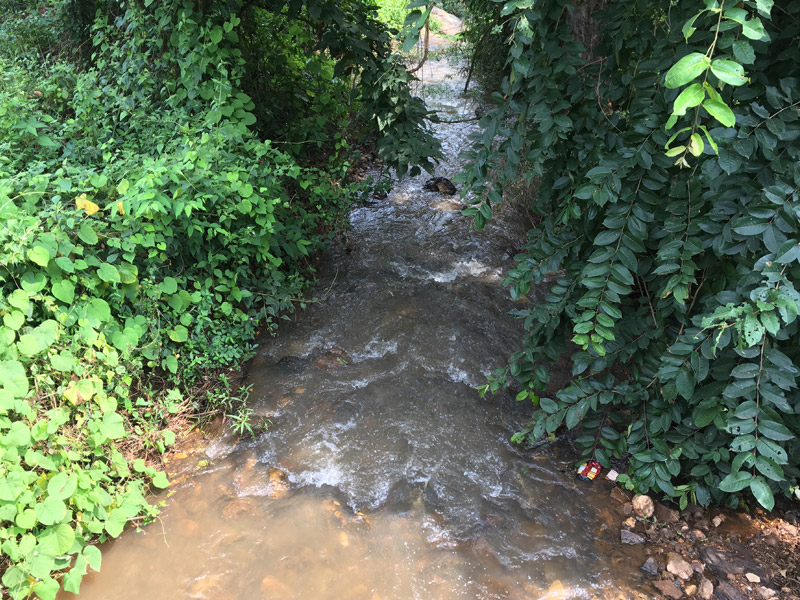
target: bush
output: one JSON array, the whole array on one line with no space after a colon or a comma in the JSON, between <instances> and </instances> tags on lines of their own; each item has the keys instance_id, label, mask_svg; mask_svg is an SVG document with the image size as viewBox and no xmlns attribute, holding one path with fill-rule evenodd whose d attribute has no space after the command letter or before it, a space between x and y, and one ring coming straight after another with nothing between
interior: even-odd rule
<instances>
[{"instance_id":1,"label":"bush","mask_svg":"<svg viewBox=\"0 0 800 600\"><path fill-rule=\"evenodd\" d=\"M510 28L505 76L493 111L482 119L463 178L478 196L468 212L481 228L508 184L518 177L539 180L539 195L532 208L539 220L507 281L515 299L531 293L534 285L546 284L546 294L516 311L528 330L523 347L483 390L495 391L514 380L522 387L517 398L531 400L536 408L530 426L514 439L534 440L561 427L579 428L578 444L607 468L613 459L625 459L629 471L619 479L641 493L654 489L681 502L737 504L746 490L764 507L772 508L775 494L798 495L800 406L796 380L800 370L797 281L800 272L798 216L800 99L799 3L761 1L723 8L716 3L610 2L595 16L602 41L589 51L574 40L566 0L531 3L512 1L501 9ZM573 382L550 399L541 395L549 377L546 365L566 353L570 354Z\"/></svg>"},{"instance_id":2,"label":"bush","mask_svg":"<svg viewBox=\"0 0 800 600\"><path fill-rule=\"evenodd\" d=\"M438 147L423 123L424 105L409 95L408 76L389 51L389 37L361 3L351 3L349 16L322 2L298 7L350 32L330 38L331 55L303 46L310 57L296 68L307 87L296 90L310 108L272 129L256 126L271 98L259 98L260 106L241 90L246 64L238 32L241 19L221 6L203 14L189 1L108 4L100 11L91 32L95 52L86 65L65 60L65 34L84 35L81 14L71 23L70 1L38 12L49 29L32 39L25 11L7 13L0 23L16 52L0 59L0 307L0 559L2 582L11 598L54 598L60 588L76 593L89 566L99 570L101 556L95 544L119 535L132 519L144 522L156 513L144 498L148 487L166 488L167 478L131 448L161 451L175 441L174 433L165 428L171 414L185 410L192 383L249 357L257 328L273 329L302 296L313 273L311 256L326 248L362 187L347 180L352 151L341 123L341 103L351 74L367 63L366 98L353 98L386 137L378 142L380 153L400 171L428 166ZM297 145L261 138L266 132L298 135ZM252 38L285 44L285 37L271 38L251 29ZM237 424L238 431L250 431L245 410ZM286 50L285 55L297 62L303 52ZM265 24L278 18L263 14Z\"/></svg>"}]
</instances>

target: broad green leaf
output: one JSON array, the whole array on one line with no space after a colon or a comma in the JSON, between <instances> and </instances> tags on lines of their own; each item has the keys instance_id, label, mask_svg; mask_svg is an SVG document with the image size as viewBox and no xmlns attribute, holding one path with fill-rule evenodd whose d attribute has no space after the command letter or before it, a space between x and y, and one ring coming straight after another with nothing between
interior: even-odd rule
<instances>
[{"instance_id":1,"label":"broad green leaf","mask_svg":"<svg viewBox=\"0 0 800 600\"><path fill-rule=\"evenodd\" d=\"M702 104L703 108L714 118L719 122L726 127L732 127L735 125L736 119L734 114L730 108L724 103L708 98Z\"/></svg>"},{"instance_id":2,"label":"broad green leaf","mask_svg":"<svg viewBox=\"0 0 800 600\"><path fill-rule=\"evenodd\" d=\"M29 388L29 384L24 367L21 363L15 360L8 361L0 361L0 386L2 386L16 397L21 398L27 394Z\"/></svg>"},{"instance_id":3,"label":"broad green leaf","mask_svg":"<svg viewBox=\"0 0 800 600\"><path fill-rule=\"evenodd\" d=\"M66 516L67 508L62 500L53 496L48 496L44 501L35 505L34 508L37 517L40 522L45 525L53 525L60 522Z\"/></svg>"},{"instance_id":4,"label":"broad green leaf","mask_svg":"<svg viewBox=\"0 0 800 600\"><path fill-rule=\"evenodd\" d=\"M741 64L730 60L722 59L715 59L711 64L711 72L722 81L733 86L740 86L744 84L748 81L744 74L744 70Z\"/></svg>"},{"instance_id":5,"label":"broad green leaf","mask_svg":"<svg viewBox=\"0 0 800 600\"><path fill-rule=\"evenodd\" d=\"M88 545L83 548L82 554L86 557L89 566L94 570L99 572L101 569L102 560L102 556L100 550L96 546Z\"/></svg>"},{"instance_id":6,"label":"broad green leaf","mask_svg":"<svg viewBox=\"0 0 800 600\"><path fill-rule=\"evenodd\" d=\"M167 477L165 473L158 471L152 478L152 483L154 487L161 489L167 488L170 485Z\"/></svg>"},{"instance_id":7,"label":"broad green leaf","mask_svg":"<svg viewBox=\"0 0 800 600\"><path fill-rule=\"evenodd\" d=\"M34 594L41 600L55 600L60 588L58 581L57 581L51 577L45 577L34 584L33 589Z\"/></svg>"},{"instance_id":8,"label":"broad green leaf","mask_svg":"<svg viewBox=\"0 0 800 600\"><path fill-rule=\"evenodd\" d=\"M110 283L121 283L120 275L117 269L112 265L108 263L102 263L98 268L97 272L100 279L105 282Z\"/></svg>"},{"instance_id":9,"label":"broad green leaf","mask_svg":"<svg viewBox=\"0 0 800 600\"><path fill-rule=\"evenodd\" d=\"M17 332L24 324L26 320L24 315L21 311L13 310L3 316L3 322L5 326Z\"/></svg>"},{"instance_id":10,"label":"broad green leaf","mask_svg":"<svg viewBox=\"0 0 800 600\"><path fill-rule=\"evenodd\" d=\"M124 512L119 508L114 508L109 514L105 522L105 531L111 536L116 538L121 534L127 522L127 518Z\"/></svg>"},{"instance_id":11,"label":"broad green leaf","mask_svg":"<svg viewBox=\"0 0 800 600\"><path fill-rule=\"evenodd\" d=\"M54 297L68 305L72 304L74 297L75 287L71 280L64 279L53 284L51 288L51 291Z\"/></svg>"},{"instance_id":12,"label":"broad green leaf","mask_svg":"<svg viewBox=\"0 0 800 600\"><path fill-rule=\"evenodd\" d=\"M749 472L739 471L740 472L731 473L722 480L719 485L719 489L725 492L731 493L739 491L749 486L753 478Z\"/></svg>"},{"instance_id":13,"label":"broad green leaf","mask_svg":"<svg viewBox=\"0 0 800 600\"><path fill-rule=\"evenodd\" d=\"M75 492L77 488L78 480L75 475L64 472L59 472L49 480L47 488L48 495L60 499L64 500L71 497Z\"/></svg>"},{"instance_id":14,"label":"broad green leaf","mask_svg":"<svg viewBox=\"0 0 800 600\"><path fill-rule=\"evenodd\" d=\"M90 245L95 245L98 241L98 237L96 233L92 227L88 222L83 222L78 231L78 236L85 244Z\"/></svg>"},{"instance_id":15,"label":"broad green leaf","mask_svg":"<svg viewBox=\"0 0 800 600\"><path fill-rule=\"evenodd\" d=\"M55 533L58 546L57 547L59 554L65 554L71 549L75 541L76 537L74 529L68 523L63 523L55 527Z\"/></svg>"},{"instance_id":16,"label":"broad green leaf","mask_svg":"<svg viewBox=\"0 0 800 600\"><path fill-rule=\"evenodd\" d=\"M126 434L122 417L117 412L110 412L103 415L102 429L106 436L112 439L117 439L125 437Z\"/></svg>"},{"instance_id":17,"label":"broad green leaf","mask_svg":"<svg viewBox=\"0 0 800 600\"><path fill-rule=\"evenodd\" d=\"M122 179L118 184L116 188L117 192L120 196L125 195L128 190L130 186L130 182L126 179Z\"/></svg>"},{"instance_id":18,"label":"broad green leaf","mask_svg":"<svg viewBox=\"0 0 800 600\"><path fill-rule=\"evenodd\" d=\"M25 313L27 312L30 306L30 296L24 289L16 289L7 296L7 301L11 306L16 308Z\"/></svg>"},{"instance_id":19,"label":"broad green leaf","mask_svg":"<svg viewBox=\"0 0 800 600\"><path fill-rule=\"evenodd\" d=\"M732 48L734 56L738 61L744 64L753 64L755 61L755 53L750 43L746 40L739 40L734 42Z\"/></svg>"},{"instance_id":20,"label":"broad green leaf","mask_svg":"<svg viewBox=\"0 0 800 600\"><path fill-rule=\"evenodd\" d=\"M751 40L757 40L768 39L764 26L760 19L758 17L746 21L742 26L742 33Z\"/></svg>"},{"instance_id":21,"label":"broad green leaf","mask_svg":"<svg viewBox=\"0 0 800 600\"><path fill-rule=\"evenodd\" d=\"M665 84L667 88L673 89L681 86L687 84L707 70L711 61L706 55L698 52L694 52L682 58L670 68L665 77Z\"/></svg>"},{"instance_id":22,"label":"broad green leaf","mask_svg":"<svg viewBox=\"0 0 800 600\"><path fill-rule=\"evenodd\" d=\"M46 267L50 260L50 255L47 249L42 246L37 245L27 251L26 256L32 262L42 267Z\"/></svg>"},{"instance_id":23,"label":"broad green leaf","mask_svg":"<svg viewBox=\"0 0 800 600\"><path fill-rule=\"evenodd\" d=\"M778 441L786 441L794 438L795 437L789 429L782 424L774 421L761 418L758 423L758 431L767 438Z\"/></svg>"},{"instance_id":24,"label":"broad green leaf","mask_svg":"<svg viewBox=\"0 0 800 600\"><path fill-rule=\"evenodd\" d=\"M706 96L705 91L701 84L695 83L683 90L676 99L673 106L673 114L680 116L686 115L687 109L698 106L702 103Z\"/></svg>"},{"instance_id":25,"label":"broad green leaf","mask_svg":"<svg viewBox=\"0 0 800 600\"><path fill-rule=\"evenodd\" d=\"M71 372L74 368L76 364L76 360L73 354L67 350L63 350L58 353L49 357L52 367L56 370L62 372Z\"/></svg>"},{"instance_id":26,"label":"broad green leaf","mask_svg":"<svg viewBox=\"0 0 800 600\"><path fill-rule=\"evenodd\" d=\"M180 343L188 341L188 332L187 328L182 325L178 325L167 333L169 337L172 341Z\"/></svg>"},{"instance_id":27,"label":"broad green leaf","mask_svg":"<svg viewBox=\"0 0 800 600\"><path fill-rule=\"evenodd\" d=\"M753 478L750 482L750 489L756 499L765 509L770 510L774 509L774 499L773 494L769 486L761 475Z\"/></svg>"},{"instance_id":28,"label":"broad green leaf","mask_svg":"<svg viewBox=\"0 0 800 600\"><path fill-rule=\"evenodd\" d=\"M17 516L15 520L16 525L21 528L28 530L33 529L38 522L35 511L31 508L27 508L20 512Z\"/></svg>"}]
</instances>

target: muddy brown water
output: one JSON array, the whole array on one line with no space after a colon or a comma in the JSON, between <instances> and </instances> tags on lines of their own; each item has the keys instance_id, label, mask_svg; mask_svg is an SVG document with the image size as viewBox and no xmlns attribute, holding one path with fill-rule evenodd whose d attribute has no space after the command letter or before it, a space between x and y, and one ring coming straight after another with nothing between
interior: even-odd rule
<instances>
[{"instance_id":1,"label":"muddy brown water","mask_svg":"<svg viewBox=\"0 0 800 600\"><path fill-rule=\"evenodd\" d=\"M81 599L363 599L626 598L640 585L638 549L623 555L616 546L620 534L605 506L609 503L607 482L581 483L563 466L567 458L551 447L528 453L510 444L509 437L524 422L529 410L506 395L480 399L475 388L520 344L521 324L506 313L515 308L501 282L511 264L508 251L522 220L509 210L484 232L471 231L460 201L422 190L425 176L400 182L385 201L353 211L347 243L327 257L320 270L319 299L270 339L264 339L248 370L252 406L273 425L254 439L236 439L230 432L210 442L190 476L180 478L165 495L162 517L139 533L131 530L104 548L102 571L85 577ZM474 108L462 95L456 70L433 62L423 72L429 102L452 117L469 116ZM465 148L474 123L438 126L448 157ZM460 168L456 159L441 165L436 175L453 176Z\"/></svg>"}]
</instances>

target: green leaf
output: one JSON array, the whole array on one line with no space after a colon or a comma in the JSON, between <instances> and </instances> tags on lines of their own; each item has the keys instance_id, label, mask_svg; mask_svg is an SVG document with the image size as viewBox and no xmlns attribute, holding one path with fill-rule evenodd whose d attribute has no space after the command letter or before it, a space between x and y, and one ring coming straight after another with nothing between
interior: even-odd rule
<instances>
[{"instance_id":1,"label":"green leaf","mask_svg":"<svg viewBox=\"0 0 800 600\"><path fill-rule=\"evenodd\" d=\"M744 64L753 64L755 61L755 53L750 43L746 40L740 40L735 42L734 41L732 48L734 56L738 61Z\"/></svg>"},{"instance_id":2,"label":"green leaf","mask_svg":"<svg viewBox=\"0 0 800 600\"><path fill-rule=\"evenodd\" d=\"M88 222L83 222L78 231L78 236L85 244L90 245L95 245L98 241L98 237L94 230Z\"/></svg>"},{"instance_id":3,"label":"green leaf","mask_svg":"<svg viewBox=\"0 0 800 600\"><path fill-rule=\"evenodd\" d=\"M171 295L178 291L178 285L177 280L172 277L166 277L160 284L160 289L163 294Z\"/></svg>"},{"instance_id":4,"label":"green leaf","mask_svg":"<svg viewBox=\"0 0 800 600\"><path fill-rule=\"evenodd\" d=\"M15 331L17 331L24 325L26 320L24 314L20 311L14 310L9 313L3 316L3 322L5 326Z\"/></svg>"},{"instance_id":5,"label":"green leaf","mask_svg":"<svg viewBox=\"0 0 800 600\"><path fill-rule=\"evenodd\" d=\"M54 297L68 305L71 305L74 299L75 285L69 280L65 279L52 284L51 291Z\"/></svg>"},{"instance_id":6,"label":"green leaf","mask_svg":"<svg viewBox=\"0 0 800 600\"><path fill-rule=\"evenodd\" d=\"M47 249L42 246L37 245L27 251L26 256L32 262L42 267L46 267L50 260L50 255Z\"/></svg>"},{"instance_id":7,"label":"green leaf","mask_svg":"<svg viewBox=\"0 0 800 600\"><path fill-rule=\"evenodd\" d=\"M167 477L165 473L158 471L152 478L152 483L154 487L161 489L165 489L170 485Z\"/></svg>"},{"instance_id":8,"label":"green leaf","mask_svg":"<svg viewBox=\"0 0 800 600\"><path fill-rule=\"evenodd\" d=\"M51 365L56 370L62 372L72 372L76 364L76 360L73 354L66 350L62 350L57 354L49 356Z\"/></svg>"},{"instance_id":9,"label":"green leaf","mask_svg":"<svg viewBox=\"0 0 800 600\"><path fill-rule=\"evenodd\" d=\"M78 481L76 475L64 472L59 472L49 480L47 488L48 495L60 499L64 500L71 497L76 491Z\"/></svg>"},{"instance_id":10,"label":"green leaf","mask_svg":"<svg viewBox=\"0 0 800 600\"><path fill-rule=\"evenodd\" d=\"M748 81L744 74L744 70L741 64L730 60L722 59L715 59L711 64L711 71L720 80L733 86L740 86L744 84Z\"/></svg>"},{"instance_id":11,"label":"green leaf","mask_svg":"<svg viewBox=\"0 0 800 600\"><path fill-rule=\"evenodd\" d=\"M126 434L124 426L124 422L122 416L115 412L108 412L103 416L102 427L103 432L109 439L117 439L125 437Z\"/></svg>"},{"instance_id":12,"label":"green leaf","mask_svg":"<svg viewBox=\"0 0 800 600\"><path fill-rule=\"evenodd\" d=\"M108 283L120 283L121 281L119 273L117 269L112 265L108 263L102 263L98 268L98 275L101 280Z\"/></svg>"},{"instance_id":13,"label":"green leaf","mask_svg":"<svg viewBox=\"0 0 800 600\"><path fill-rule=\"evenodd\" d=\"M111 536L116 538L121 534L127 522L127 518L123 510L119 508L114 508L109 514L105 522L105 531Z\"/></svg>"},{"instance_id":14,"label":"green leaf","mask_svg":"<svg viewBox=\"0 0 800 600\"><path fill-rule=\"evenodd\" d=\"M761 476L756 476L750 482L750 489L756 499L765 509L770 510L774 509L774 499L773 494L769 486Z\"/></svg>"},{"instance_id":15,"label":"green leaf","mask_svg":"<svg viewBox=\"0 0 800 600\"><path fill-rule=\"evenodd\" d=\"M701 84L695 83L683 90L676 99L673 106L673 115L684 116L688 109L698 106L702 103L706 96L705 91Z\"/></svg>"},{"instance_id":16,"label":"green leaf","mask_svg":"<svg viewBox=\"0 0 800 600\"><path fill-rule=\"evenodd\" d=\"M739 491L747 487L751 484L752 476L749 472L743 471L738 471L740 472L731 473L722 480L718 486L721 491L730 493Z\"/></svg>"},{"instance_id":17,"label":"green leaf","mask_svg":"<svg viewBox=\"0 0 800 600\"><path fill-rule=\"evenodd\" d=\"M124 195L128 191L130 184L130 182L126 179L122 179L118 184L116 188L117 192L120 196Z\"/></svg>"},{"instance_id":18,"label":"green leaf","mask_svg":"<svg viewBox=\"0 0 800 600\"><path fill-rule=\"evenodd\" d=\"M88 545L83 548L83 556L85 556L89 566L94 570L99 572L101 569L102 559L102 555L99 549L95 546L91 545Z\"/></svg>"},{"instance_id":19,"label":"green leaf","mask_svg":"<svg viewBox=\"0 0 800 600\"><path fill-rule=\"evenodd\" d=\"M33 587L34 594L41 600L55 600L60 588L59 583L54 579L50 577L45 577L40 581L36 582Z\"/></svg>"},{"instance_id":20,"label":"green leaf","mask_svg":"<svg viewBox=\"0 0 800 600\"><path fill-rule=\"evenodd\" d=\"M681 86L687 84L707 70L711 61L706 55L698 52L694 52L682 58L670 68L665 77L665 84L667 88L673 89Z\"/></svg>"},{"instance_id":21,"label":"green leaf","mask_svg":"<svg viewBox=\"0 0 800 600\"><path fill-rule=\"evenodd\" d=\"M719 101L708 98L702 104L703 108L714 118L719 122L726 127L734 127L736 120L735 115L727 105Z\"/></svg>"},{"instance_id":22,"label":"green leaf","mask_svg":"<svg viewBox=\"0 0 800 600\"><path fill-rule=\"evenodd\" d=\"M0 361L0 386L1 386L18 398L22 398L28 393L29 385L24 366L14 359L9 361Z\"/></svg>"},{"instance_id":23,"label":"green leaf","mask_svg":"<svg viewBox=\"0 0 800 600\"><path fill-rule=\"evenodd\" d=\"M66 554L72 547L76 538L75 530L67 523L63 523L54 528L57 545L57 550L59 554Z\"/></svg>"},{"instance_id":24,"label":"green leaf","mask_svg":"<svg viewBox=\"0 0 800 600\"><path fill-rule=\"evenodd\" d=\"M757 40L768 39L764 26L759 18L756 17L746 21L742 26L742 33L750 39Z\"/></svg>"},{"instance_id":25,"label":"green leaf","mask_svg":"<svg viewBox=\"0 0 800 600\"><path fill-rule=\"evenodd\" d=\"M169 338L173 341L179 343L186 342L188 338L188 332L187 328L182 325L178 325L173 329L168 332Z\"/></svg>"},{"instance_id":26,"label":"green leaf","mask_svg":"<svg viewBox=\"0 0 800 600\"><path fill-rule=\"evenodd\" d=\"M45 525L53 525L63 520L67 512L67 507L61 499L53 496L48 496L44 501L35 505L34 508L38 521Z\"/></svg>"},{"instance_id":27,"label":"green leaf","mask_svg":"<svg viewBox=\"0 0 800 600\"><path fill-rule=\"evenodd\" d=\"M778 441L786 441L794 438L795 437L789 429L782 424L771 420L761 418L758 423L758 431L767 438Z\"/></svg>"}]
</instances>

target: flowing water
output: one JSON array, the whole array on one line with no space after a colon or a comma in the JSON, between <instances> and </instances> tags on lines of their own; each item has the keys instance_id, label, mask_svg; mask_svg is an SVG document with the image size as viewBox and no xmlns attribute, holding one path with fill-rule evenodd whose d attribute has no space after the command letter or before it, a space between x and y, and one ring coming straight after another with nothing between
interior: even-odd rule
<instances>
[{"instance_id":1,"label":"flowing water","mask_svg":"<svg viewBox=\"0 0 800 600\"><path fill-rule=\"evenodd\" d=\"M318 292L321 299L282 328L275 339L265 339L247 371L253 407L273 425L252 439L223 434L202 448L202 456L190 455L190 473L176 478L165 501L161 519L138 533L131 530L105 548L102 572L87 576L81 589L82 599L283 599L296 598L372 600L522 598L628 598L640 563L617 549L618 533L608 509L608 482L579 483L554 447L526 453L508 442L530 411L505 394L480 399L475 389L521 342L521 323L506 314L514 308L501 282L511 263L508 250L523 221L509 210L484 232L471 231L459 201L421 190L425 176L400 183L384 201L352 211L349 239L323 261ZM475 109L459 93L455 69L432 62L423 73L430 102L453 120ZM458 156L474 123L438 126L447 156ZM452 176L459 170L455 157L436 174Z\"/></svg>"}]
</instances>

